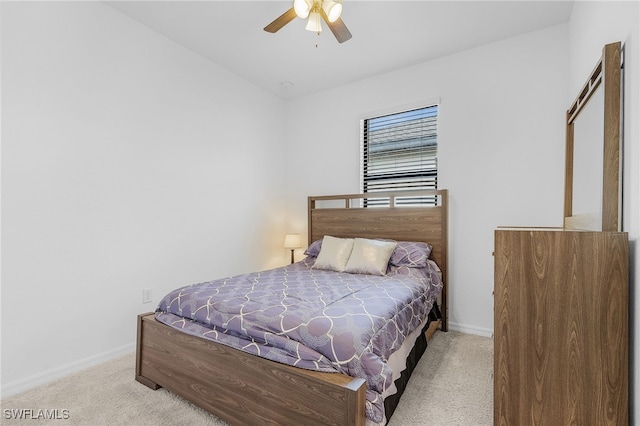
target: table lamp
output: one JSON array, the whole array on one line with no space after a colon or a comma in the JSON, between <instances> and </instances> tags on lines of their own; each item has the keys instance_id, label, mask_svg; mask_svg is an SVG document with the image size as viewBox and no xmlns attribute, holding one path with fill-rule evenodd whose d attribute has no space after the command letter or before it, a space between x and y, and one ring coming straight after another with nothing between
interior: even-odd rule
<instances>
[{"instance_id":1,"label":"table lamp","mask_svg":"<svg viewBox=\"0 0 640 426\"><path fill-rule=\"evenodd\" d=\"M294 250L301 247L301 243L300 236L299 234L286 234L284 243L284 247L291 250L291 262L293 265L294 261Z\"/></svg>"}]
</instances>

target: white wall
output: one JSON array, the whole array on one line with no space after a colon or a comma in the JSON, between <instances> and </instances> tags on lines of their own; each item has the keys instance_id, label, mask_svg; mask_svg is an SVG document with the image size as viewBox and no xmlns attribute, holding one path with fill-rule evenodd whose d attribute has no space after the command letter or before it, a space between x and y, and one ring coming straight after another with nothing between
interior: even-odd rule
<instances>
[{"instance_id":1,"label":"white wall","mask_svg":"<svg viewBox=\"0 0 640 426\"><path fill-rule=\"evenodd\" d=\"M289 102L287 106L287 168L289 223L306 236L306 195L359 192L359 120L369 112L391 111L440 97L439 122L439 187L450 189L450 328L486 335L493 333L493 230L500 225L561 226L564 184L564 115L567 107L568 29L565 24L485 46Z\"/></svg>"},{"instance_id":2,"label":"white wall","mask_svg":"<svg viewBox=\"0 0 640 426\"><path fill-rule=\"evenodd\" d=\"M623 231L629 232L630 248L630 321L631 395L632 407L630 424L636 424L640 402L640 393L638 389L640 382L640 351L638 347L640 340L640 317L637 313L640 308L640 298L638 274L640 267L640 253L638 249L638 240L640 236L640 64L640 2L591 1L575 2L569 26L571 52L569 85L571 89L567 104L573 101L601 54L604 44L621 41L623 45L625 63L624 82L624 129L623 133L624 147L623 170Z\"/></svg>"},{"instance_id":3,"label":"white wall","mask_svg":"<svg viewBox=\"0 0 640 426\"><path fill-rule=\"evenodd\" d=\"M133 348L136 314L153 310L161 297L177 286L286 263L287 252L281 248L284 233L283 184L284 102L98 2L2 2L2 388L6 395ZM142 304L142 288L153 288L154 303Z\"/></svg>"}]
</instances>

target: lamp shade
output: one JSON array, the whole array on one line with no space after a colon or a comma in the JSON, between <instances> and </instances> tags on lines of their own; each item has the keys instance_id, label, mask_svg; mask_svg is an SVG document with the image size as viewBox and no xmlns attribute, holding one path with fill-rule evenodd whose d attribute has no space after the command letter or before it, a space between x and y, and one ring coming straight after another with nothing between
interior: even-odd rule
<instances>
[{"instance_id":1,"label":"lamp shade","mask_svg":"<svg viewBox=\"0 0 640 426\"><path fill-rule=\"evenodd\" d=\"M302 19L306 19L308 17L310 10L311 12L311 6L314 4L310 1L306 0L294 0L294 5L293 3L294 10L297 16Z\"/></svg>"},{"instance_id":2,"label":"lamp shade","mask_svg":"<svg viewBox=\"0 0 640 426\"><path fill-rule=\"evenodd\" d=\"M293 249L301 247L301 242L300 235L298 234L286 234L284 244L284 248L291 249Z\"/></svg>"},{"instance_id":3,"label":"lamp shade","mask_svg":"<svg viewBox=\"0 0 640 426\"><path fill-rule=\"evenodd\" d=\"M319 33L322 31L321 21L322 19L319 12L313 11L309 14L309 15L306 27L305 28L306 30L314 32Z\"/></svg>"},{"instance_id":4,"label":"lamp shade","mask_svg":"<svg viewBox=\"0 0 640 426\"><path fill-rule=\"evenodd\" d=\"M329 22L334 22L340 17L342 10L342 0L324 0L322 6L328 18Z\"/></svg>"}]
</instances>

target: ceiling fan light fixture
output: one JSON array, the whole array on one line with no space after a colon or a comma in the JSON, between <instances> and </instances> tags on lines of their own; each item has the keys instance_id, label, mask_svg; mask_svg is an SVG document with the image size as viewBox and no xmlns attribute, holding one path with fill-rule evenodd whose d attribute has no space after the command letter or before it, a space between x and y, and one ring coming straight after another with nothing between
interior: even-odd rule
<instances>
[{"instance_id":1,"label":"ceiling fan light fixture","mask_svg":"<svg viewBox=\"0 0 640 426\"><path fill-rule=\"evenodd\" d=\"M297 16L302 19L306 19L308 17L313 5L313 0L294 0L293 7Z\"/></svg>"},{"instance_id":2,"label":"ceiling fan light fixture","mask_svg":"<svg viewBox=\"0 0 640 426\"><path fill-rule=\"evenodd\" d=\"M292 6L268 25L264 27L264 31L271 33L276 33L283 27L294 20L297 17L307 20L305 30L316 32L319 36L322 29L322 22L326 23L338 42L343 43L351 39L352 35L342 20L341 15L343 4L343 0L292 0Z\"/></svg>"},{"instance_id":3,"label":"ceiling fan light fixture","mask_svg":"<svg viewBox=\"0 0 640 426\"><path fill-rule=\"evenodd\" d=\"M322 6L327 17L330 22L334 22L340 17L342 10L343 6L341 0L324 0Z\"/></svg>"},{"instance_id":4,"label":"ceiling fan light fixture","mask_svg":"<svg viewBox=\"0 0 640 426\"><path fill-rule=\"evenodd\" d=\"M308 21L306 26L305 29L309 31L314 31L312 32L320 33L322 30L320 13L316 12L317 11L312 11L309 15Z\"/></svg>"}]
</instances>

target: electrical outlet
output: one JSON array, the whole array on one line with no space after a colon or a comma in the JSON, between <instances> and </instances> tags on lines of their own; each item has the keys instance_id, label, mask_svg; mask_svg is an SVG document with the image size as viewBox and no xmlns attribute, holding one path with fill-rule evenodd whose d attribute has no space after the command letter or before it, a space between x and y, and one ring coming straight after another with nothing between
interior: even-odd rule
<instances>
[{"instance_id":1,"label":"electrical outlet","mask_svg":"<svg viewBox=\"0 0 640 426\"><path fill-rule=\"evenodd\" d=\"M151 303L152 301L152 290L151 288L147 288L142 290L142 303Z\"/></svg>"}]
</instances>

